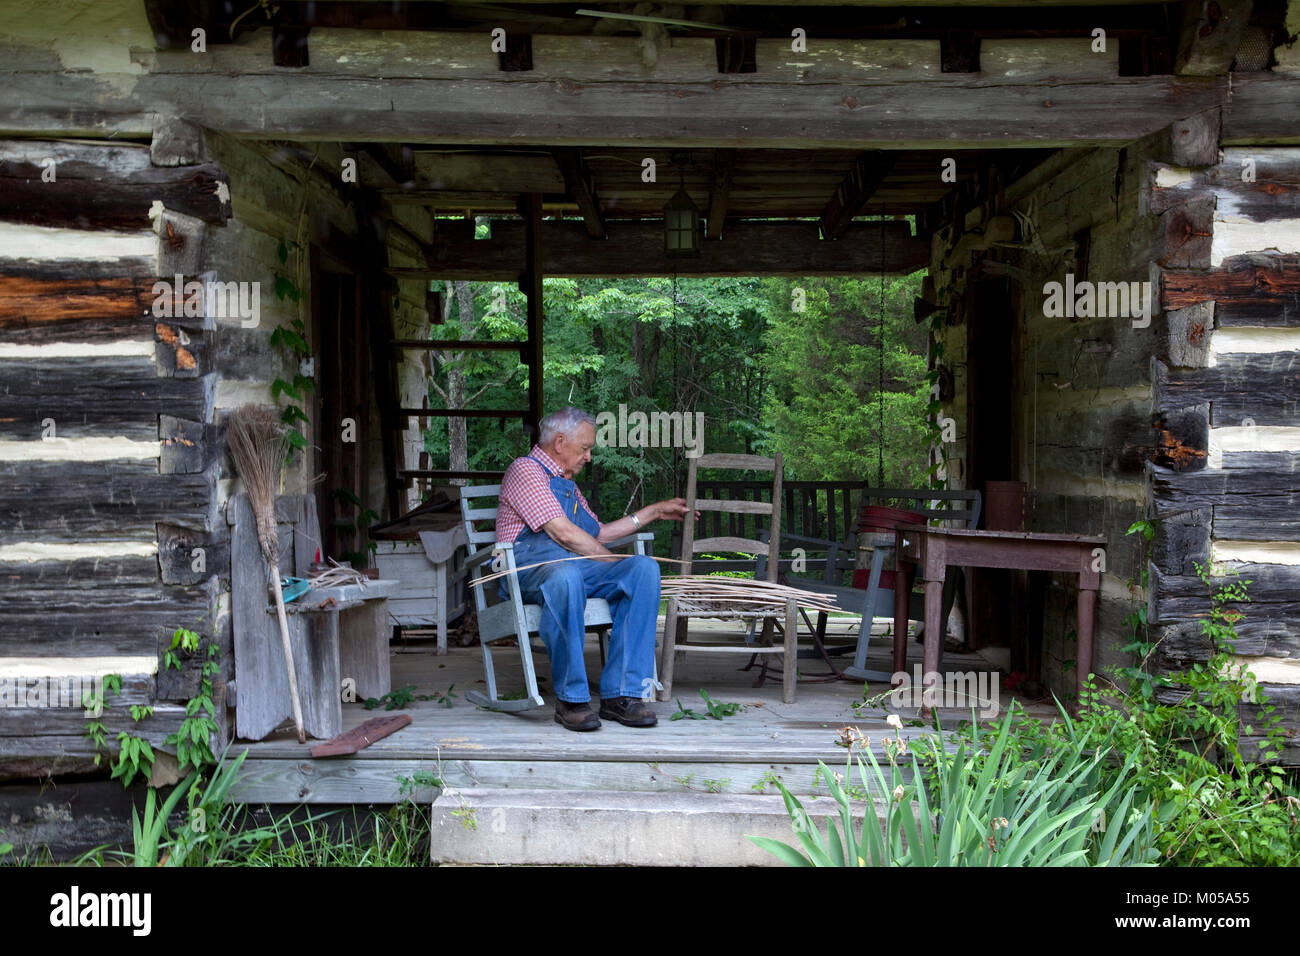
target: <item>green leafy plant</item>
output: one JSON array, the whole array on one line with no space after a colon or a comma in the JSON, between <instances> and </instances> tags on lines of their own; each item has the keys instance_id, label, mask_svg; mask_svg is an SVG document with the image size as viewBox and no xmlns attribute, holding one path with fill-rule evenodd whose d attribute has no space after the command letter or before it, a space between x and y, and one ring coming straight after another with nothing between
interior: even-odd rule
<instances>
[{"instance_id":1,"label":"green leafy plant","mask_svg":"<svg viewBox=\"0 0 1300 956\"><path fill-rule=\"evenodd\" d=\"M177 650L192 653L197 650L200 638L198 633L180 626L175 631L170 645L165 654L164 660L166 669L182 670L182 662Z\"/></svg>"},{"instance_id":2,"label":"green leafy plant","mask_svg":"<svg viewBox=\"0 0 1300 956\"><path fill-rule=\"evenodd\" d=\"M676 720L686 718L697 720L712 718L718 720L734 715L743 709L743 705L735 702L715 702L704 688L700 688L700 694L706 705L706 713L701 714L691 709L685 708L677 698L678 710L670 716L670 720Z\"/></svg>"},{"instance_id":3,"label":"green leafy plant","mask_svg":"<svg viewBox=\"0 0 1300 956\"><path fill-rule=\"evenodd\" d=\"M1102 767L1114 754L1105 738L1065 738L1039 762L1024 762L1012 736L1012 713L1007 712L990 751L984 751L973 722L953 753L938 734L920 738L909 744L900 740L888 744L888 775L869 748L849 757L845 779L856 769L866 799L862 824L854 823L853 799L825 764L818 767L837 806L840 826L829 816L824 837L797 798L779 783L799 846L761 837L748 839L790 865L850 866L873 865L963 866L1120 865L1154 861L1154 814L1131 785L1135 761L1129 757L1111 782L1102 784ZM897 757L911 756L910 775L905 776ZM877 802L884 806L885 820L878 819Z\"/></svg>"},{"instance_id":4,"label":"green leafy plant","mask_svg":"<svg viewBox=\"0 0 1300 956\"><path fill-rule=\"evenodd\" d=\"M103 691L99 694L93 694L88 691L82 694L82 705L87 712L102 714L106 707L110 695L120 694L121 684L121 674L108 674L103 677L101 685ZM95 747L94 765L99 767L101 760L101 751L107 741L107 727L100 717L87 718L85 735Z\"/></svg>"},{"instance_id":5,"label":"green leafy plant","mask_svg":"<svg viewBox=\"0 0 1300 956\"><path fill-rule=\"evenodd\" d=\"M123 786L128 787L138 774L147 779L150 775L155 758L151 745L143 738L121 731L116 735L119 746L118 755L111 772L110 779L121 779Z\"/></svg>"},{"instance_id":6,"label":"green leafy plant","mask_svg":"<svg viewBox=\"0 0 1300 956\"><path fill-rule=\"evenodd\" d=\"M378 698L367 698L362 702L366 710L374 710L382 706L388 711L404 709L414 701L434 701L448 708L454 707L452 701L458 697L453 691L455 686L453 682L445 693L416 694L414 685L391 691ZM522 692L517 696L523 697Z\"/></svg>"},{"instance_id":7,"label":"green leafy plant","mask_svg":"<svg viewBox=\"0 0 1300 956\"><path fill-rule=\"evenodd\" d=\"M132 807L132 828L134 848L130 862L137 867L156 867L159 863L159 850L168 840L168 819L189 788L198 782L199 776L195 770L183 783L179 785L159 804L157 791L152 787L147 790L145 807L142 817Z\"/></svg>"},{"instance_id":8,"label":"green leafy plant","mask_svg":"<svg viewBox=\"0 0 1300 956\"><path fill-rule=\"evenodd\" d=\"M215 642L209 642L201 673L199 693L187 702L185 714L178 729L165 739L165 744L176 747L176 754L180 770L192 767L197 770L217 762L209 742L217 730L213 692L212 677L221 669L217 660L221 651Z\"/></svg>"}]
</instances>

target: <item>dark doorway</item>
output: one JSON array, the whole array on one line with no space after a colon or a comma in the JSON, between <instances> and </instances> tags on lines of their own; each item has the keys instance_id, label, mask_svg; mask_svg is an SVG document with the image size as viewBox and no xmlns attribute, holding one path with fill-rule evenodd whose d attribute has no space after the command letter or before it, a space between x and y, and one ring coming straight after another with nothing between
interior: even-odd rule
<instances>
[{"instance_id":1,"label":"dark doorway","mask_svg":"<svg viewBox=\"0 0 1300 956\"><path fill-rule=\"evenodd\" d=\"M990 279L973 284L967 326L968 487L978 489L984 497L987 518L990 481L1013 481L1018 479L1017 441L1014 397L1019 330L1016 322L1012 286L1008 279ZM1016 597L1011 571L975 568L971 572L970 604L970 629L974 646L1013 646L1019 615L1012 612Z\"/></svg>"},{"instance_id":2,"label":"dark doorway","mask_svg":"<svg viewBox=\"0 0 1300 956\"><path fill-rule=\"evenodd\" d=\"M369 351L362 332L358 279L347 267L319 249L312 248L312 301L313 335L318 364L318 396L315 440L317 445L317 474L324 476L315 487L322 534L321 556L353 561L355 567L366 566L364 530L370 520L358 521L368 497L368 477L362 456L366 447L367 409L365 398L369 390Z\"/></svg>"}]
</instances>

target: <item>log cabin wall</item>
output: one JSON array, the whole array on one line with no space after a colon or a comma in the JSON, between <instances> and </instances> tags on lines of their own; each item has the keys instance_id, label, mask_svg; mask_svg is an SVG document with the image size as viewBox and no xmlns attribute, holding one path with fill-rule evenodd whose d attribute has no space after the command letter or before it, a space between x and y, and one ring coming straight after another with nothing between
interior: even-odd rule
<instances>
[{"instance_id":1,"label":"log cabin wall","mask_svg":"<svg viewBox=\"0 0 1300 956\"><path fill-rule=\"evenodd\" d=\"M956 442L942 446L951 486L966 487L970 478L1018 480L1027 484L1026 530L1106 536L1109 543L1098 603L1094 670L1104 674L1130 660L1120 649L1127 642L1124 620L1145 598L1128 584L1140 574L1142 550L1126 530L1149 511L1146 464L1153 450L1151 356L1169 354L1164 320L1157 310L1147 328L1136 327L1130 316L1046 316L1044 284L1057 281L1147 283L1160 272L1156 264L1183 247L1169 238L1184 221L1182 208L1149 213L1144 195L1148 169L1173 149L1170 133L1159 133L1120 149L1063 150L1002 191L997 215L1024 215L1014 237L999 245L981 235L990 218L988 206L966 214L961 232L951 226L935 233L932 271L939 302L947 311L936 339L944 345L941 361L952 372L953 390L944 412L957 422ZM1060 694L1074 685L1076 583L1067 576L1051 575L1042 610L1044 680ZM990 348L1010 353L1006 414L995 408L1002 372L987 368L975 391L986 412L970 408L971 346L977 343L986 363ZM972 474L972 427L1005 457L1000 474ZM981 636L980 643L1007 644L1007 634ZM1009 318L996 314L998 306L1009 308Z\"/></svg>"},{"instance_id":2,"label":"log cabin wall","mask_svg":"<svg viewBox=\"0 0 1300 956\"><path fill-rule=\"evenodd\" d=\"M1200 627L1209 605L1193 562L1225 569L1237 570L1251 601L1231 607L1243 615L1236 625L1238 659L1247 664L1293 733L1284 760L1300 763L1300 723L1300 149L1254 145L1225 147L1215 163L1189 168L1154 163L1148 173L1150 204L1155 212L1174 206L1195 210L1194 254L1170 263L1163 276L1163 306L1170 323L1170 351L1153 359L1154 407L1162 427L1156 460L1150 465L1153 503L1165 548L1153 557L1150 615L1164 666L1178 669L1208 658L1212 646ZM1246 707L1253 722L1258 708Z\"/></svg>"},{"instance_id":3,"label":"log cabin wall","mask_svg":"<svg viewBox=\"0 0 1300 956\"><path fill-rule=\"evenodd\" d=\"M393 383L372 368L394 363L387 341L428 335L423 282L407 280L387 295L384 265L411 265L418 248L407 233L393 228L339 174L346 155L338 144L292 148L239 140L162 116L151 144L19 139L0 142L0 383L0 605L0 679L123 676L123 693L104 711L109 738L126 729L159 745L177 726L198 685L197 666L178 674L158 665L176 627L188 627L220 643L224 668L218 695L231 672L229 532L224 508L238 485L222 446L221 424L230 410L247 402L283 407L272 383L303 371L296 356L271 342L273 331L303 321L317 366L322 349L312 319L312 252L332 257L337 268L365 273L357 239L362 209L375 232L360 322L374 337L341 360L365 365L365 381ZM81 707L6 707L0 726L0 772L15 775L84 770L92 758ZM340 422L321 421L319 404L307 396L303 433L355 457L366 507L388 518L385 422L374 389L362 395L356 443L340 443ZM246 315L184 293L155 315L160 280L174 286L181 280L232 283L257 291L257 310ZM424 389L423 365L407 362L397 369L405 401L418 408ZM297 454L284 482L289 492L321 472L321 454ZM414 421L403 448L407 468L417 467L422 438ZM139 724L130 721L129 704L152 704L155 716ZM414 209L404 217L410 234L430 227Z\"/></svg>"},{"instance_id":4,"label":"log cabin wall","mask_svg":"<svg viewBox=\"0 0 1300 956\"><path fill-rule=\"evenodd\" d=\"M53 773L88 768L92 762L80 692L57 707L32 691L53 678L89 689L107 673L122 675L122 694L112 698L102 717L110 740L121 730L140 734L157 746L178 727L198 683L197 665L182 672L159 672L159 658L178 626L219 635L216 623L224 548L217 511L220 464L213 421L218 393L213 329L199 308L158 316L154 304L175 305L156 278L195 277L203 270L205 239L222 231L231 215L228 180L218 165L189 155L174 126L150 144L47 140L4 140L0 148L0 413L0 676L27 690L23 701L8 700L0 726L0 774ZM154 715L136 725L128 714L130 704L151 704Z\"/></svg>"},{"instance_id":5,"label":"log cabin wall","mask_svg":"<svg viewBox=\"0 0 1300 956\"><path fill-rule=\"evenodd\" d=\"M1212 605L1194 564L1238 571L1252 600L1239 606L1237 656L1249 666L1294 735L1300 720L1300 529L1295 515L1300 492L1300 149L1235 145L1220 149L1216 119L1209 115L1117 150L1064 151L1006 189L1004 211L1030 215L1040 244L1022 235L1003 246L989 246L976 236L988 216L978 209L966 216L964 234L951 227L936 232L932 268L937 298L949 311L937 338L955 385L943 412L958 423L956 442L941 447L952 487L965 487L970 454L967 385L970 336L997 323L974 308L976 283L1000 280L1011 285L1014 322L1004 346L1013 354L1013 458L1018 477L1028 485L1027 530L1104 534L1109 542L1098 613L1095 669L1104 674L1130 660L1120 649L1130 639L1125 617L1145 603L1160 670L1172 671L1209 658L1210 644L1201 627ZM1152 282L1151 324L1143 329L1127 317L1048 317L1044 283L1064 281L1068 271L1080 282ZM1041 617L1046 638L1045 674L1058 692L1072 683L1074 591L1066 577L1053 576ZM1125 530L1139 518L1155 518L1156 536L1147 551ZM1149 588L1129 591L1147 559ZM1300 747L1291 743L1283 760L1300 761ZM1243 716L1254 722L1259 708L1246 706Z\"/></svg>"}]
</instances>

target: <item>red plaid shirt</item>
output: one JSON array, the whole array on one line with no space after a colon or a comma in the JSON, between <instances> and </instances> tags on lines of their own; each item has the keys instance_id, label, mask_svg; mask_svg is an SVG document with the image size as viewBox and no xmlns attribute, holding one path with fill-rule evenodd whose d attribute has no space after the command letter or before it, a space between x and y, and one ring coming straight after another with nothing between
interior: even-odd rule
<instances>
[{"instance_id":1,"label":"red plaid shirt","mask_svg":"<svg viewBox=\"0 0 1300 956\"><path fill-rule=\"evenodd\" d=\"M564 513L550 486L550 478L536 462L540 461L554 475L564 475L560 466L538 446L534 446L530 454L535 461L520 458L513 461L504 474L500 488L496 529L496 541L513 543L526 525L536 533L545 523ZM579 502L591 517L600 523L582 493L577 491Z\"/></svg>"}]
</instances>

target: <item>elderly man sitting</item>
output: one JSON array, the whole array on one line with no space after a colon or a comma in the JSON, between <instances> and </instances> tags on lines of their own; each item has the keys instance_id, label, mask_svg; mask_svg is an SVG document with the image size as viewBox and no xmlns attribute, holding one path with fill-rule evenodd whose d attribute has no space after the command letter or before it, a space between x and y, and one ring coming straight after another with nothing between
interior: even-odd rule
<instances>
[{"instance_id":1,"label":"elderly man sitting","mask_svg":"<svg viewBox=\"0 0 1300 956\"><path fill-rule=\"evenodd\" d=\"M523 571L518 575L524 601L542 605L539 633L548 651L557 699L555 721L571 731L599 729L601 717L634 727L655 726L657 718L642 696L653 681L656 625L660 596L659 564L646 555L614 559L603 543L632 534L654 519L682 520L686 510L684 498L656 502L616 521L601 523L572 479L590 459L595 442L595 418L571 406L548 416L540 422L540 439L529 455L512 461L502 479L496 528L499 542L513 542L517 566L586 554L591 560L569 561ZM584 609L588 597L608 600L613 620L607 659L599 684L601 702L599 718L592 708L584 660Z\"/></svg>"}]
</instances>

